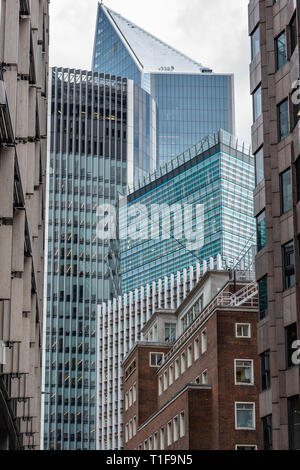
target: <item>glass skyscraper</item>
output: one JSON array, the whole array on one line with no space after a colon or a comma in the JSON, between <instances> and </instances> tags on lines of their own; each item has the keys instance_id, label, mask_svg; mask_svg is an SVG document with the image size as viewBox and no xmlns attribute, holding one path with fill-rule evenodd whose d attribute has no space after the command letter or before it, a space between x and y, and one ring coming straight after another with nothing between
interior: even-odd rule
<instances>
[{"instance_id":1,"label":"glass skyscraper","mask_svg":"<svg viewBox=\"0 0 300 470\"><path fill-rule=\"evenodd\" d=\"M45 342L46 346L44 380L44 449L95 449L96 308L98 304L111 298L111 281L106 262L108 242L98 237L99 209L103 203L116 204L118 192L123 192L127 186L153 169L153 151L152 138L155 142L155 105L147 92L138 88L131 80L86 71L54 68L51 73L49 119L50 131L48 171L47 232L46 246L47 278L45 306L46 316ZM138 143L137 147L132 146L135 138Z\"/></svg>"},{"instance_id":2,"label":"glass skyscraper","mask_svg":"<svg viewBox=\"0 0 300 470\"><path fill-rule=\"evenodd\" d=\"M217 266L219 256L222 260L222 268L232 268L249 242L255 243L255 220L253 216L254 159L250 151L237 144L236 138L221 130L204 139L142 181L131 188L126 198L121 201L119 213L120 239L120 266L123 294L155 281L198 262L206 262L208 267L213 260L213 267Z\"/></svg>"},{"instance_id":3,"label":"glass skyscraper","mask_svg":"<svg viewBox=\"0 0 300 470\"><path fill-rule=\"evenodd\" d=\"M134 83L148 92L156 102L157 108L157 162L158 166L174 158L196 142L221 128L233 134L235 133L234 101L234 77L230 74L215 74L211 70L192 60L100 3L98 9L92 67L94 71L102 72L132 79Z\"/></svg>"}]
</instances>

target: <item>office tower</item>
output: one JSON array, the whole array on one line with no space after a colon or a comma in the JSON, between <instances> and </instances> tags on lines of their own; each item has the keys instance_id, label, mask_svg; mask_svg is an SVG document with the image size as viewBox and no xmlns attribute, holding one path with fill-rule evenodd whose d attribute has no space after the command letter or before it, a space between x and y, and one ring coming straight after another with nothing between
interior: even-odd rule
<instances>
[{"instance_id":1,"label":"office tower","mask_svg":"<svg viewBox=\"0 0 300 470\"><path fill-rule=\"evenodd\" d=\"M252 139L256 162L255 214L257 219L258 252L256 262L256 276L259 287L259 310L258 343L261 365L261 376L260 415L263 432L263 448L277 450L300 449L299 355L295 341L299 339L300 299L299 283L300 267L299 258L300 224L299 211L300 189L299 100L299 19L300 5L299 1L265 1L251 0L249 4L249 33L251 37L252 59L250 68L251 90L253 97L253 114Z\"/></svg>"},{"instance_id":2,"label":"office tower","mask_svg":"<svg viewBox=\"0 0 300 470\"><path fill-rule=\"evenodd\" d=\"M99 4L97 17L92 70L107 73L132 79L135 84L149 92L157 104L157 162L158 166L174 158L186 149L205 136L222 128L231 133L235 134L234 99L234 79L232 74L215 74L208 68L192 60L102 4Z\"/></svg>"},{"instance_id":3,"label":"office tower","mask_svg":"<svg viewBox=\"0 0 300 470\"><path fill-rule=\"evenodd\" d=\"M251 152L238 142L236 138L222 130L207 137L129 189L126 198L120 200L119 220L121 289L122 294L194 264L200 260L204 260L213 267L217 265L218 255L222 260L222 268L232 268L244 249L249 249L251 245L255 245L255 220L253 215L254 162Z\"/></svg>"},{"instance_id":4,"label":"office tower","mask_svg":"<svg viewBox=\"0 0 300 470\"><path fill-rule=\"evenodd\" d=\"M48 225L47 234L48 261L46 310L47 314L46 335L44 426L44 449L95 449L96 324L96 305L111 298L110 279L107 273L106 257L109 243L100 235L104 233L98 228L104 215L103 204L115 204L118 192L122 192L143 171L148 172L152 165L151 136L155 130L152 126L152 118L146 121L140 119L134 120L133 112L136 107L143 113L147 99L151 110L153 101L146 92L140 89L130 80L79 70L54 68L51 73L51 92L49 178ZM137 150L133 146L134 135L138 135L139 143Z\"/></svg>"},{"instance_id":5,"label":"office tower","mask_svg":"<svg viewBox=\"0 0 300 470\"><path fill-rule=\"evenodd\" d=\"M48 1L26 0L2 0L0 7L0 208L0 411L0 450L9 450L38 449L40 443L41 365L43 326L44 221L44 205L46 162L48 47Z\"/></svg>"},{"instance_id":6,"label":"office tower","mask_svg":"<svg viewBox=\"0 0 300 470\"><path fill-rule=\"evenodd\" d=\"M125 438L124 449L129 450L255 450L261 447L261 436L257 388L259 388L259 360L257 354L257 315L258 311L257 286L253 284L229 281L229 272L214 272L208 271L177 309L158 309L142 330L143 340L135 343L123 362L125 408L124 419ZM195 320L186 328L186 319L192 316ZM207 306L203 309L204 297Z\"/></svg>"}]
</instances>

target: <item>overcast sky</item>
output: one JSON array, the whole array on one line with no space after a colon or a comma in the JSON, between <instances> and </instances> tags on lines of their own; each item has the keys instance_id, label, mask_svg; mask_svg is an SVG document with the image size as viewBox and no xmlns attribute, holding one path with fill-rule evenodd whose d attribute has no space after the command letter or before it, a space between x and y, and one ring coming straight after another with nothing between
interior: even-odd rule
<instances>
[{"instance_id":1,"label":"overcast sky","mask_svg":"<svg viewBox=\"0 0 300 470\"><path fill-rule=\"evenodd\" d=\"M192 58L206 66L212 68L214 72L229 72L235 74L236 114L236 135L249 144L252 118L251 101L249 93L249 75L250 47L247 23L248 19L247 12L248 0L104 0L105 5L121 14L125 17ZM86 69L91 70L93 44L98 0L51 0L50 7L50 65Z\"/></svg>"}]
</instances>

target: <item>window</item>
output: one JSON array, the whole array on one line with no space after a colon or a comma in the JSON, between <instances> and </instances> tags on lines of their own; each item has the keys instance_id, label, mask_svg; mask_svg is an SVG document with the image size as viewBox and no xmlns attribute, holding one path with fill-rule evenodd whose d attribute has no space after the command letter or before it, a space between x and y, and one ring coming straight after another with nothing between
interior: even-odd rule
<instances>
[{"instance_id":1,"label":"window","mask_svg":"<svg viewBox=\"0 0 300 470\"><path fill-rule=\"evenodd\" d=\"M267 417L262 418L262 422L263 440L263 450L267 451L268 450L272 450L272 415L265 416Z\"/></svg>"},{"instance_id":2,"label":"window","mask_svg":"<svg viewBox=\"0 0 300 470\"><path fill-rule=\"evenodd\" d=\"M185 436L185 414L183 410L180 414L180 438L181 438Z\"/></svg>"},{"instance_id":3,"label":"window","mask_svg":"<svg viewBox=\"0 0 300 470\"><path fill-rule=\"evenodd\" d=\"M150 352L150 366L153 367L160 367L162 363L164 358L164 354L162 353L160 353Z\"/></svg>"},{"instance_id":4,"label":"window","mask_svg":"<svg viewBox=\"0 0 300 470\"><path fill-rule=\"evenodd\" d=\"M179 359L178 357L175 361L175 379L176 381L179 377Z\"/></svg>"},{"instance_id":5,"label":"window","mask_svg":"<svg viewBox=\"0 0 300 470\"><path fill-rule=\"evenodd\" d=\"M136 401L136 382L133 386L133 403L137 402Z\"/></svg>"},{"instance_id":6,"label":"window","mask_svg":"<svg viewBox=\"0 0 300 470\"><path fill-rule=\"evenodd\" d=\"M129 404L128 399L128 391L125 396L125 410L128 410L128 402Z\"/></svg>"},{"instance_id":7,"label":"window","mask_svg":"<svg viewBox=\"0 0 300 470\"><path fill-rule=\"evenodd\" d=\"M253 32L251 36L251 60L252 60L256 57L260 50L260 26L258 25Z\"/></svg>"},{"instance_id":8,"label":"window","mask_svg":"<svg viewBox=\"0 0 300 470\"><path fill-rule=\"evenodd\" d=\"M300 155L297 159L295 164L296 168L296 180L297 198L297 202L299 202L300 200Z\"/></svg>"},{"instance_id":9,"label":"window","mask_svg":"<svg viewBox=\"0 0 300 470\"><path fill-rule=\"evenodd\" d=\"M239 338L250 338L251 336L251 326L250 324L246 324L236 323L236 337Z\"/></svg>"},{"instance_id":10,"label":"window","mask_svg":"<svg viewBox=\"0 0 300 470\"><path fill-rule=\"evenodd\" d=\"M187 366L188 368L192 366L192 346L190 346L192 345L188 346L187 355Z\"/></svg>"},{"instance_id":11,"label":"window","mask_svg":"<svg viewBox=\"0 0 300 470\"><path fill-rule=\"evenodd\" d=\"M206 328L203 332L202 330L201 337L201 351L203 355L207 350L207 333Z\"/></svg>"},{"instance_id":12,"label":"window","mask_svg":"<svg viewBox=\"0 0 300 470\"><path fill-rule=\"evenodd\" d=\"M263 147L261 147L257 152L255 155L255 171L256 177L255 175L256 181L256 185L258 185L264 178L264 154Z\"/></svg>"},{"instance_id":13,"label":"window","mask_svg":"<svg viewBox=\"0 0 300 470\"><path fill-rule=\"evenodd\" d=\"M174 364L170 365L169 370L169 385L172 385L174 380L174 369L173 365Z\"/></svg>"},{"instance_id":14,"label":"window","mask_svg":"<svg viewBox=\"0 0 300 470\"><path fill-rule=\"evenodd\" d=\"M257 243L258 251L260 251L265 247L266 243L266 224L265 211L264 211L259 215L257 217Z\"/></svg>"},{"instance_id":15,"label":"window","mask_svg":"<svg viewBox=\"0 0 300 470\"><path fill-rule=\"evenodd\" d=\"M297 325L298 324L294 323L285 328L286 349L286 364L287 368L290 368L297 364L293 364L293 355L298 347L294 348L293 349L294 342L297 341Z\"/></svg>"},{"instance_id":16,"label":"window","mask_svg":"<svg viewBox=\"0 0 300 470\"><path fill-rule=\"evenodd\" d=\"M168 373L166 370L164 373L164 391L166 391L168 387Z\"/></svg>"},{"instance_id":17,"label":"window","mask_svg":"<svg viewBox=\"0 0 300 470\"><path fill-rule=\"evenodd\" d=\"M170 343L174 343L176 340L176 324L174 323L165 323L165 342Z\"/></svg>"},{"instance_id":18,"label":"window","mask_svg":"<svg viewBox=\"0 0 300 470\"><path fill-rule=\"evenodd\" d=\"M290 23L289 28L290 46L290 56L292 55L297 45L298 40L297 35L298 37L297 26L297 22L296 13L295 13Z\"/></svg>"},{"instance_id":19,"label":"window","mask_svg":"<svg viewBox=\"0 0 300 470\"><path fill-rule=\"evenodd\" d=\"M289 450L300 450L300 408L299 395L288 399L288 413L289 419L288 423L289 435Z\"/></svg>"},{"instance_id":20,"label":"window","mask_svg":"<svg viewBox=\"0 0 300 470\"><path fill-rule=\"evenodd\" d=\"M133 432L132 420L130 420L129 423L129 440L133 439L132 438Z\"/></svg>"},{"instance_id":21,"label":"window","mask_svg":"<svg viewBox=\"0 0 300 470\"><path fill-rule=\"evenodd\" d=\"M255 404L253 403L235 403L236 427L237 430L242 429L255 429Z\"/></svg>"},{"instance_id":22,"label":"window","mask_svg":"<svg viewBox=\"0 0 300 470\"><path fill-rule=\"evenodd\" d=\"M146 439L144 442L144 450L148 450L148 442Z\"/></svg>"},{"instance_id":23,"label":"window","mask_svg":"<svg viewBox=\"0 0 300 470\"><path fill-rule=\"evenodd\" d=\"M208 383L208 371L206 370L202 372L202 383L203 385L207 385Z\"/></svg>"},{"instance_id":24,"label":"window","mask_svg":"<svg viewBox=\"0 0 300 470\"><path fill-rule=\"evenodd\" d=\"M196 338L194 342L194 360L197 361L199 359L200 355L200 349L199 338Z\"/></svg>"},{"instance_id":25,"label":"window","mask_svg":"<svg viewBox=\"0 0 300 470\"><path fill-rule=\"evenodd\" d=\"M184 351L181 356L181 374L183 374L185 372L186 368L186 355Z\"/></svg>"},{"instance_id":26,"label":"window","mask_svg":"<svg viewBox=\"0 0 300 470\"><path fill-rule=\"evenodd\" d=\"M259 299L259 319L262 320L268 315L268 280L267 275L262 278L262 279L258 281Z\"/></svg>"},{"instance_id":27,"label":"window","mask_svg":"<svg viewBox=\"0 0 300 470\"><path fill-rule=\"evenodd\" d=\"M130 388L129 393L129 407L133 406L132 405L132 388Z\"/></svg>"},{"instance_id":28,"label":"window","mask_svg":"<svg viewBox=\"0 0 300 470\"><path fill-rule=\"evenodd\" d=\"M133 419L133 436L136 436L136 421L137 423L136 419L136 415Z\"/></svg>"},{"instance_id":29,"label":"window","mask_svg":"<svg viewBox=\"0 0 300 470\"><path fill-rule=\"evenodd\" d=\"M292 181L291 168L280 174L280 185L281 205L281 214L284 214L292 209Z\"/></svg>"},{"instance_id":30,"label":"window","mask_svg":"<svg viewBox=\"0 0 300 470\"><path fill-rule=\"evenodd\" d=\"M284 289L286 290L294 286L295 284L295 276L294 255L294 243L293 241L283 246L283 265L284 285Z\"/></svg>"},{"instance_id":31,"label":"window","mask_svg":"<svg viewBox=\"0 0 300 470\"><path fill-rule=\"evenodd\" d=\"M158 450L158 433L156 432L154 433L153 444L153 448L154 450Z\"/></svg>"},{"instance_id":32,"label":"window","mask_svg":"<svg viewBox=\"0 0 300 470\"><path fill-rule=\"evenodd\" d=\"M264 391L270 388L271 384L270 362L270 361L270 350L266 351L260 355L261 383L261 390Z\"/></svg>"},{"instance_id":33,"label":"window","mask_svg":"<svg viewBox=\"0 0 300 470\"><path fill-rule=\"evenodd\" d=\"M178 426L178 416L176 416L173 420L173 438L174 442L178 441L179 437Z\"/></svg>"},{"instance_id":34,"label":"window","mask_svg":"<svg viewBox=\"0 0 300 470\"><path fill-rule=\"evenodd\" d=\"M161 428L160 433L160 450L164 450L165 448L165 433L164 428Z\"/></svg>"},{"instance_id":35,"label":"window","mask_svg":"<svg viewBox=\"0 0 300 470\"><path fill-rule=\"evenodd\" d=\"M278 124L278 140L279 142L288 136L290 132L289 114L289 110L288 99L285 99L284 101L277 106Z\"/></svg>"},{"instance_id":36,"label":"window","mask_svg":"<svg viewBox=\"0 0 300 470\"><path fill-rule=\"evenodd\" d=\"M159 392L158 392L160 396L162 393L163 387L162 380L162 376L160 376L159 379Z\"/></svg>"},{"instance_id":37,"label":"window","mask_svg":"<svg viewBox=\"0 0 300 470\"><path fill-rule=\"evenodd\" d=\"M238 385L251 385L254 383L253 372L253 361L251 360L237 360L236 358L235 363L235 384Z\"/></svg>"},{"instance_id":38,"label":"window","mask_svg":"<svg viewBox=\"0 0 300 470\"><path fill-rule=\"evenodd\" d=\"M170 422L172 421L168 422L167 429L167 444L169 447L172 443L172 422Z\"/></svg>"},{"instance_id":39,"label":"window","mask_svg":"<svg viewBox=\"0 0 300 470\"><path fill-rule=\"evenodd\" d=\"M275 43L276 63L276 70L279 70L282 66L286 64L287 60L286 41L286 35L285 30L282 34L275 39Z\"/></svg>"},{"instance_id":40,"label":"window","mask_svg":"<svg viewBox=\"0 0 300 470\"><path fill-rule=\"evenodd\" d=\"M152 436L150 436L149 439L149 445L148 449L151 450L152 450Z\"/></svg>"},{"instance_id":41,"label":"window","mask_svg":"<svg viewBox=\"0 0 300 470\"><path fill-rule=\"evenodd\" d=\"M128 440L128 424L126 424L125 429L125 441L127 444Z\"/></svg>"},{"instance_id":42,"label":"window","mask_svg":"<svg viewBox=\"0 0 300 470\"><path fill-rule=\"evenodd\" d=\"M198 377L200 376L196 377L195 382L195 384L200 385L201 381L200 383L200 377Z\"/></svg>"},{"instance_id":43,"label":"window","mask_svg":"<svg viewBox=\"0 0 300 470\"><path fill-rule=\"evenodd\" d=\"M255 445L241 445L239 444L235 446L236 450L239 451L246 451L248 450L253 451L257 450L257 446Z\"/></svg>"},{"instance_id":44,"label":"window","mask_svg":"<svg viewBox=\"0 0 300 470\"><path fill-rule=\"evenodd\" d=\"M262 92L261 85L254 91L253 96L253 116L254 122L257 120L262 113Z\"/></svg>"}]
</instances>

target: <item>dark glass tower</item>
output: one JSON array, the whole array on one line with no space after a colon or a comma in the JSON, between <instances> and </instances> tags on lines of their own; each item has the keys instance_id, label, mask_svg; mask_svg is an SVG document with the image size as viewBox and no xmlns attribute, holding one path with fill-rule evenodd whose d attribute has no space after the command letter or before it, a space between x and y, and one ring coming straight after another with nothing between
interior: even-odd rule
<instances>
[{"instance_id":1,"label":"dark glass tower","mask_svg":"<svg viewBox=\"0 0 300 470\"><path fill-rule=\"evenodd\" d=\"M100 3L98 9L92 68L96 71L114 74L132 79L136 84L151 94L157 105L157 167L175 157L207 135L217 131L221 128L233 134L235 133L234 103L234 77L230 74L214 74L211 70L192 60L134 24Z\"/></svg>"},{"instance_id":2,"label":"dark glass tower","mask_svg":"<svg viewBox=\"0 0 300 470\"><path fill-rule=\"evenodd\" d=\"M155 109L152 98L144 91L135 86L131 80L85 71L54 68L51 76L50 150L48 170L48 192L47 265L48 269L46 303L46 346L44 388L45 392L44 411L44 449L95 449L96 325L96 308L102 301L111 299L111 282L106 263L108 242L99 237L98 229L99 215L98 208L104 203L115 204L118 192L124 191L125 187L153 167L152 137L155 141L155 127L151 126ZM133 138L138 140L138 146L134 151ZM148 109L148 119L139 119L139 113L147 116Z\"/></svg>"}]
</instances>

